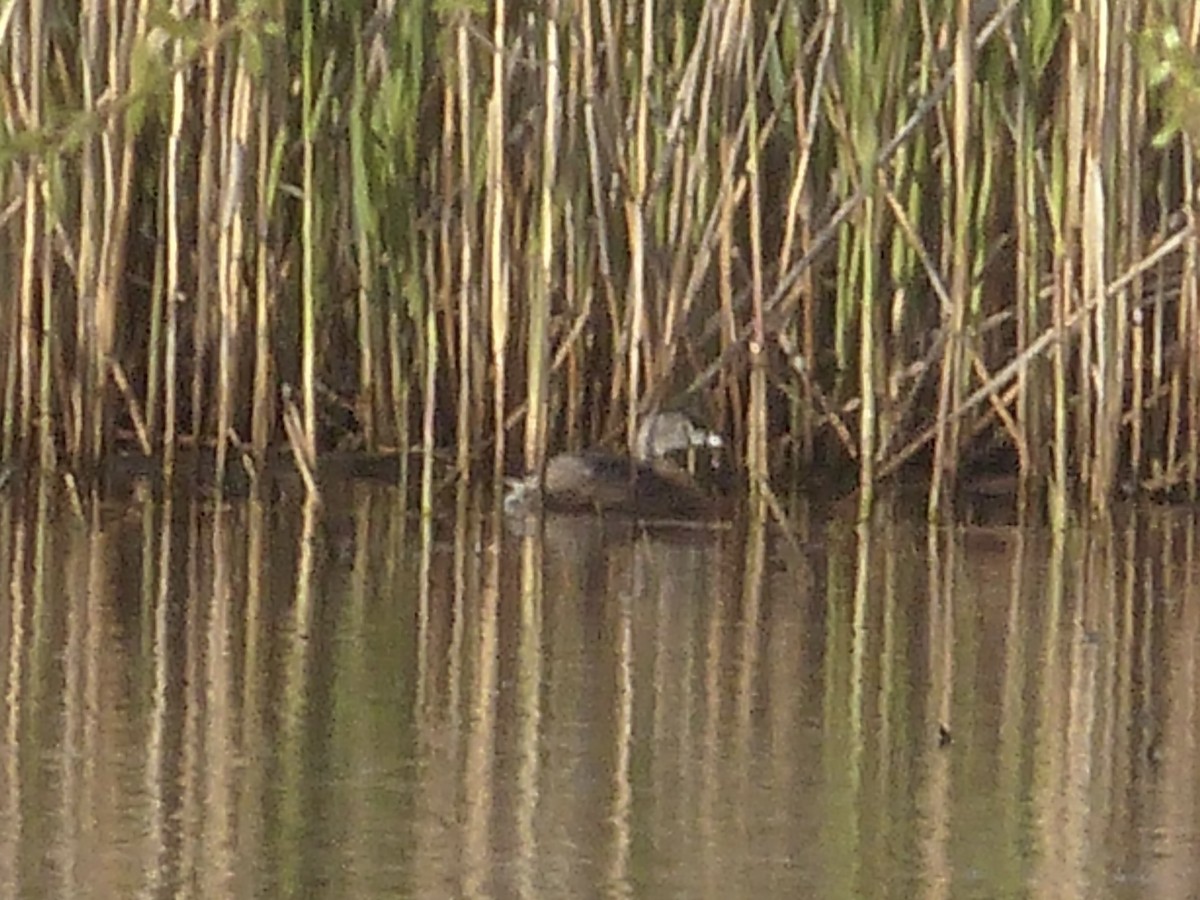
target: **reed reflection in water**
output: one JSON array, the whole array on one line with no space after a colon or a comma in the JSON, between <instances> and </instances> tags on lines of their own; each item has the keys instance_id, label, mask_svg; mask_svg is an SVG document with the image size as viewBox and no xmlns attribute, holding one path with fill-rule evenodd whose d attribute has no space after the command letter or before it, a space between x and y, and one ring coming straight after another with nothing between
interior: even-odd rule
<instances>
[{"instance_id":1,"label":"reed reflection in water","mask_svg":"<svg viewBox=\"0 0 1200 900\"><path fill-rule=\"evenodd\" d=\"M79 522L49 488L0 495L0 895L16 897L260 897L880 896L1187 897L1200 885L1199 672L1200 546L1192 517L1162 510L1132 513L1118 527L1052 535L1013 529L935 531L887 514L869 528L828 525L800 552L769 529L643 531L612 521L553 519L529 537L510 532L464 494L444 523L409 520L393 491L355 484L324 508L130 499Z\"/></svg>"}]
</instances>

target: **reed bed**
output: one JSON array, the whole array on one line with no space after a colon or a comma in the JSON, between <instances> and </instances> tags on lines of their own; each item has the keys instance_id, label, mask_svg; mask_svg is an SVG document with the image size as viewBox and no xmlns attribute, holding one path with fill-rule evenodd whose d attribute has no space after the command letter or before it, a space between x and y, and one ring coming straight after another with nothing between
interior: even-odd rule
<instances>
[{"instance_id":1,"label":"reed bed","mask_svg":"<svg viewBox=\"0 0 1200 900\"><path fill-rule=\"evenodd\" d=\"M0 312L0 462L88 474L116 453L149 456L170 472L180 445L213 451L220 483L233 455L253 471L286 446L310 473L329 450L379 452L420 453L426 510L439 472L500 474L540 466L548 449L621 439L651 407L682 405L729 432L754 489L846 474L868 509L876 485L900 477L928 481L930 516L940 515L956 484L985 468L1006 469L1058 524L1135 489L1195 496L1200 466L1200 367L1194 141L1200 138L1200 17L1194 4L1155 0L1121 5L1026 2L906 4L583 0L383 3L374 8L270 2L83 5L73 21L40 0L26 0L0 17L4 134L0 146L0 259L13 290Z\"/></svg>"}]
</instances>

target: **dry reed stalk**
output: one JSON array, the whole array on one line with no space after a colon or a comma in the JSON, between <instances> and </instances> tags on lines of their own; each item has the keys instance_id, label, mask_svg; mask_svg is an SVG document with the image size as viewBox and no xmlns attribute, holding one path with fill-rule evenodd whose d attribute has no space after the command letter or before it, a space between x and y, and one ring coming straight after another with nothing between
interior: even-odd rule
<instances>
[{"instance_id":1,"label":"dry reed stalk","mask_svg":"<svg viewBox=\"0 0 1200 900\"><path fill-rule=\"evenodd\" d=\"M1060 249L1064 256L1062 291L1066 308L1074 308L1080 300L1087 297L1084 279L1084 203L1086 188L1086 144L1090 89L1088 73L1084 61L1085 55L1093 51L1089 27L1093 18L1082 9L1082 0L1074 0L1078 16L1068 28L1067 74L1061 99L1064 105L1065 131L1063 135L1065 158L1065 187L1059 198L1063 226ZM1064 385L1065 393L1074 388L1074 445L1077 450L1074 472L1082 489L1088 491L1091 483L1096 403L1092 373L1095 362L1094 328L1086 326L1079 334L1076 355L1078 365L1072 380Z\"/></svg>"},{"instance_id":2,"label":"dry reed stalk","mask_svg":"<svg viewBox=\"0 0 1200 900\"><path fill-rule=\"evenodd\" d=\"M1064 122L1056 123L1055 134L1061 139L1054 146L1057 156L1053 180L1049 188L1052 193L1048 204L1054 235L1055 259L1053 277L1053 320L1057 336L1053 357L1054 411L1053 448L1053 474L1047 499L1050 524L1057 532L1066 527L1069 512L1068 469L1070 421L1067 410L1069 390L1067 364L1066 323L1071 314L1072 296L1075 289L1074 258L1077 248L1074 231L1079 219L1077 199L1081 193L1078 161L1082 130L1082 115L1086 100L1086 93L1078 74L1080 53L1077 26L1068 31L1066 69L1059 96L1065 110ZM1086 425L1077 421L1075 432L1081 451L1085 445ZM1086 337L1080 340L1081 373L1087 374L1081 358L1087 355L1083 347Z\"/></svg>"},{"instance_id":3,"label":"dry reed stalk","mask_svg":"<svg viewBox=\"0 0 1200 900\"><path fill-rule=\"evenodd\" d=\"M1116 90L1112 83L1118 74L1109 70L1109 43L1125 39L1112 33L1107 6L1095 7L1091 36L1092 52L1090 61L1089 88L1093 100L1085 124L1084 149L1084 185L1082 231L1082 286L1085 297L1104 295L1112 247L1110 201L1103 175L1113 155L1110 138L1113 126L1111 105L1103 100ZM1094 320L1096 420L1092 431L1090 505L1094 513L1106 513L1116 484L1117 453L1120 437L1123 399L1127 313L1116 294L1110 301L1100 300Z\"/></svg>"},{"instance_id":4,"label":"dry reed stalk","mask_svg":"<svg viewBox=\"0 0 1200 900\"><path fill-rule=\"evenodd\" d=\"M20 172L18 182L23 185L24 195L22 204L23 218L19 250L20 264L16 307L18 311L13 327L17 349L16 429L8 452L24 458L31 450L36 328L35 324L37 256L40 250L41 191L40 162L30 159ZM15 40L19 43L11 51L10 82L17 93L16 104L20 112L20 124L32 130L40 129L42 122L42 79L45 65L44 50L46 39L43 26L45 11L41 0L32 0L25 9L27 19L24 30L18 27ZM20 46L20 37L25 37L24 45Z\"/></svg>"},{"instance_id":5,"label":"dry reed stalk","mask_svg":"<svg viewBox=\"0 0 1200 900\"><path fill-rule=\"evenodd\" d=\"M866 521L873 503L876 482L877 406L878 386L876 372L876 320L875 299L877 287L876 265L872 246L868 243L860 252L858 265L861 269L860 308L858 314L859 333L858 370L861 402L859 420L858 450L859 454L859 520ZM874 195L868 195L862 206L862 235L875 234L878 203Z\"/></svg>"},{"instance_id":6,"label":"dry reed stalk","mask_svg":"<svg viewBox=\"0 0 1200 900\"><path fill-rule=\"evenodd\" d=\"M562 245L562 307L565 316L580 318L578 310L590 311L591 290L580 288L591 283L591 272L584 272L584 264L590 257L590 227L576 227L577 220L585 222L583 194L587 191L587 180L575 167L563 164L558 170L565 197L561 215ZM560 338L551 367L552 372L566 365L565 384L556 392L547 384L547 417L543 435L543 455L549 442L552 419L549 410L557 406L562 410L558 420L564 424L566 447L574 447L578 434L583 388L581 381L582 370L580 349L569 333ZM587 159L581 117L565 114L582 106L583 67L580 61L581 48L578 40L567 41L563 63L565 74L563 119L560 123L560 151L563 163ZM564 19L575 34L576 5Z\"/></svg>"},{"instance_id":7,"label":"dry reed stalk","mask_svg":"<svg viewBox=\"0 0 1200 900\"><path fill-rule=\"evenodd\" d=\"M1196 241L1191 241L1184 248L1180 303L1182 314L1179 335L1185 349L1183 359L1192 361L1187 367L1188 375L1187 486L1188 498L1194 501L1200 488L1200 374L1200 366L1194 362L1200 358L1200 290L1197 286L1197 276L1200 270ZM1195 149L1190 135L1183 135L1182 140L1186 151L1183 160L1183 194L1182 203L1188 228L1195 234L1198 226L1196 213L1197 193L1195 183ZM1200 31L1200 16L1196 16L1196 28Z\"/></svg>"},{"instance_id":8,"label":"dry reed stalk","mask_svg":"<svg viewBox=\"0 0 1200 900\"><path fill-rule=\"evenodd\" d=\"M100 134L104 177L103 224L95 287L94 330L91 365L93 380L88 401L91 409L87 456L94 463L98 462L105 448L111 411L105 401L109 358L113 356L120 301L124 290L128 227L133 196L133 171L138 126L131 115L111 120ZM148 25L149 0L141 0L135 7L111 0L107 8L110 29L106 72L109 91L118 96L129 96L133 89L132 59L135 49L143 42Z\"/></svg>"},{"instance_id":9,"label":"dry reed stalk","mask_svg":"<svg viewBox=\"0 0 1200 900\"><path fill-rule=\"evenodd\" d=\"M747 146L747 167L751 286L752 336L750 344L750 375L748 420L746 430L748 474L750 478L752 503L759 509L755 521L765 520L764 488L770 477L770 464L767 456L768 440L767 387L765 365L766 338L763 313L764 285L764 253L761 216L762 196L756 68L759 64L756 52L752 5L748 2L742 6L742 41L744 45L743 63L745 67L746 116L749 127Z\"/></svg>"},{"instance_id":10,"label":"dry reed stalk","mask_svg":"<svg viewBox=\"0 0 1200 900\"><path fill-rule=\"evenodd\" d=\"M165 320L166 245L167 192L165 188L167 170L165 162L157 172L160 188L155 207L155 218L156 236L154 242L153 267L150 301L150 317L145 380L145 424L152 448L158 445L161 396L163 388L162 378ZM162 146L164 156L170 151L168 138Z\"/></svg>"},{"instance_id":11,"label":"dry reed stalk","mask_svg":"<svg viewBox=\"0 0 1200 900\"><path fill-rule=\"evenodd\" d=\"M165 258L166 275L164 289L166 308L166 345L164 355L164 410L162 438L165 470L169 479L173 470L176 446L177 410L176 380L178 336L178 308L182 285L181 235L183 210L181 206L182 189L180 163L182 136L187 100L185 92L185 72L178 67L172 77L170 122L164 156L166 199L165 225L166 235ZM177 64L185 52L181 39L177 38L172 44L173 59ZM183 0L174 0L172 11L177 18L182 18Z\"/></svg>"},{"instance_id":12,"label":"dry reed stalk","mask_svg":"<svg viewBox=\"0 0 1200 900\"><path fill-rule=\"evenodd\" d=\"M192 373L190 407L192 441L198 443L201 439L208 402L205 396L207 364L209 350L215 275L217 269L215 233L212 223L216 220L217 174L220 170L217 109L224 55L215 43L208 47L204 56L201 110L201 134L196 163L195 289L192 313ZM208 0L207 10L209 27L216 29L220 23L220 2Z\"/></svg>"},{"instance_id":13,"label":"dry reed stalk","mask_svg":"<svg viewBox=\"0 0 1200 900\"><path fill-rule=\"evenodd\" d=\"M121 395L126 402L126 411L134 428L143 455L149 457L152 452L151 440L148 427L141 411L140 405L121 364L114 360L108 364L114 381ZM46 451L52 454L52 448Z\"/></svg>"},{"instance_id":14,"label":"dry reed stalk","mask_svg":"<svg viewBox=\"0 0 1200 900\"><path fill-rule=\"evenodd\" d=\"M941 367L938 413L939 428L934 450L934 459L927 513L931 521L939 518L942 511L942 479L947 478L951 491L957 478L960 448L959 418L947 419L948 410L960 408L963 379L962 368L972 253L970 238L974 189L970 181L974 176L975 158L969 144L969 135L975 116L971 97L974 65L971 31L971 5L969 0L957 0L954 54L954 85L951 166L953 181L953 232L948 245L952 247L950 299L950 317L943 322L948 331Z\"/></svg>"},{"instance_id":15,"label":"dry reed stalk","mask_svg":"<svg viewBox=\"0 0 1200 900\"><path fill-rule=\"evenodd\" d=\"M492 79L488 110L487 135L487 179L486 217L493 376L493 406L494 440L493 483L500 484L504 474L506 436L504 426L506 379L506 358L510 309L508 278L509 270L505 237L506 204L504 190L505 144L505 90L506 0L497 0L493 9Z\"/></svg>"},{"instance_id":16,"label":"dry reed stalk","mask_svg":"<svg viewBox=\"0 0 1200 900\"><path fill-rule=\"evenodd\" d=\"M56 464L55 428L52 389L53 347L57 330L55 313L54 266L54 255L46 249L52 246L52 239L59 213L53 200L55 193L51 186L57 179L54 173L47 171L39 177L42 182L42 224L39 285L40 289L40 326L38 334L39 354L38 416L37 423L39 464L44 471L52 471ZM60 161L55 155L46 161L46 167L60 168Z\"/></svg>"},{"instance_id":17,"label":"dry reed stalk","mask_svg":"<svg viewBox=\"0 0 1200 900\"><path fill-rule=\"evenodd\" d=\"M559 78L560 67L557 23L559 12L557 3L551 3L547 11L543 138L540 194L541 200L538 228L539 262L529 316L527 378L528 389L527 396L528 411L525 436L525 468L529 472L541 471L544 456L549 378L549 353L548 326L556 245L554 195L557 184L557 161L559 154L559 127L562 99Z\"/></svg>"},{"instance_id":18,"label":"dry reed stalk","mask_svg":"<svg viewBox=\"0 0 1200 900\"><path fill-rule=\"evenodd\" d=\"M643 353L651 348L646 347L647 283L646 251L649 239L645 217L648 200L650 157L649 113L654 50L655 9L653 0L644 0L641 9L641 44L637 62L637 87L634 100L635 109L632 142L626 167L629 174L629 182L625 202L625 212L630 261L629 281L627 291L626 337L622 341L626 350L626 426L627 446L632 450L635 445L638 426Z\"/></svg>"},{"instance_id":19,"label":"dry reed stalk","mask_svg":"<svg viewBox=\"0 0 1200 900\"><path fill-rule=\"evenodd\" d=\"M471 311L475 307L474 296L475 271L473 254L475 241L473 217L467 212L471 205L470 185L473 160L471 137L473 133L471 63L467 17L461 14L455 30L457 62L456 81L459 114L458 135L460 154L460 191L463 213L459 218L460 228L458 287L457 291L459 356L458 407L456 431L457 439L457 466L460 477L465 479L469 473L474 434L477 426L473 423L482 421L482 416L472 416L472 384L480 382L472 377L475 368L471 324Z\"/></svg>"},{"instance_id":20,"label":"dry reed stalk","mask_svg":"<svg viewBox=\"0 0 1200 900\"><path fill-rule=\"evenodd\" d=\"M666 247L682 248L695 239L694 231L706 177L707 141L703 139L708 111L699 101L702 71L707 71L708 75L703 84L712 89L712 66L702 70L702 63L711 46L709 38L715 13L713 4L704 4L696 27L696 35L686 62L663 139L663 154L650 190L651 194L658 194L670 174L670 192L664 199L668 203L667 220L663 242ZM662 350L661 371L669 370L674 360L677 344L677 331L688 316L693 296L683 292L685 277L696 262L690 253L676 252L670 269L662 328ZM698 121L693 144L685 146L687 125L694 120ZM677 53L682 56L684 43L681 39L677 44Z\"/></svg>"},{"instance_id":21,"label":"dry reed stalk","mask_svg":"<svg viewBox=\"0 0 1200 900\"><path fill-rule=\"evenodd\" d=\"M24 456L29 452L32 425L34 368L34 346L35 274L39 249L38 226L40 203L37 187L38 181L34 173L35 166L31 164L25 171L25 194L23 204L24 214L16 325L14 331L18 349L15 355L18 360L17 423L14 449L17 456Z\"/></svg>"},{"instance_id":22,"label":"dry reed stalk","mask_svg":"<svg viewBox=\"0 0 1200 900\"><path fill-rule=\"evenodd\" d=\"M282 132L276 133L272 112L272 92L268 84L263 84L259 90L257 124L258 149L256 170L255 227L254 306L254 353L251 422L251 447L256 461L260 466L264 462L272 434L275 409L274 396L274 374L277 370L272 349L271 312L276 306L275 282L268 268L272 255L268 251L267 240L271 232L270 224L284 146Z\"/></svg>"},{"instance_id":23,"label":"dry reed stalk","mask_svg":"<svg viewBox=\"0 0 1200 900\"><path fill-rule=\"evenodd\" d=\"M1128 370L1131 384L1129 404L1123 421L1129 424L1129 456L1127 465L1129 482L1136 485L1140 480L1144 467L1143 409L1146 379L1145 364L1145 336L1146 330L1141 302L1144 285L1140 275L1123 294L1122 306L1125 312L1117 315L1125 319L1129 343L1126 351L1129 356ZM1119 147L1133 148L1137 146L1138 136L1145 131L1145 84L1135 63L1133 41L1129 41L1119 50L1121 71L1117 134L1116 140ZM1130 165L1122 182L1116 216L1126 227L1116 229L1118 259L1129 260L1137 258L1144 241L1144 231L1140 213L1142 192L1144 188L1142 166ZM1124 22L1124 31L1129 32L1133 27L1133 22Z\"/></svg>"},{"instance_id":24,"label":"dry reed stalk","mask_svg":"<svg viewBox=\"0 0 1200 900\"><path fill-rule=\"evenodd\" d=\"M100 243L99 230L100 179L98 169L98 139L90 129L81 140L79 153L78 200L76 239L78 250L75 284L76 298L74 348L76 360L86 360L91 356L90 343L89 305L78 300L94 295ZM101 82L102 50L100 43L101 4L81 4L79 18L79 43L78 52L80 67L81 115L95 115L98 107L97 82ZM66 434L67 453L73 465L78 468L83 461L85 424L85 386L79 376L86 367L77 365L69 390L70 401Z\"/></svg>"},{"instance_id":25,"label":"dry reed stalk","mask_svg":"<svg viewBox=\"0 0 1200 900\"><path fill-rule=\"evenodd\" d=\"M318 51L314 36L314 0L303 0L301 19L302 180L301 221L302 260L300 304L301 334L301 397L303 421L303 445L306 458L316 460L316 296L315 259L317 252L315 228L316 206L317 202L315 172L316 141L320 115L317 98L324 94L314 94L314 68Z\"/></svg>"},{"instance_id":26,"label":"dry reed stalk","mask_svg":"<svg viewBox=\"0 0 1200 900\"><path fill-rule=\"evenodd\" d=\"M821 16L821 43L814 66L811 89L806 98L803 56L797 52L794 63L794 105L796 160L789 190L777 267L777 271L787 271L792 264L795 244L806 246L811 242L811 195L810 170L820 102L828 74L833 41L835 17L827 9ZM806 268L783 303L800 309L799 331L803 357L810 365L815 353L814 286L811 268ZM800 435L799 461L802 466L812 463L815 423L813 398L810 393L808 404L793 403L790 412L791 431ZM791 26L798 32L802 24L797 21Z\"/></svg>"},{"instance_id":27,"label":"dry reed stalk","mask_svg":"<svg viewBox=\"0 0 1200 900\"><path fill-rule=\"evenodd\" d=\"M422 452L420 513L425 524L432 520L434 513L433 501L434 487L433 461L435 456L436 442L434 415L437 397L438 347L437 311L434 304L428 303L425 308L424 352L424 380L422 388L423 417L422 422Z\"/></svg>"},{"instance_id":28,"label":"dry reed stalk","mask_svg":"<svg viewBox=\"0 0 1200 900\"><path fill-rule=\"evenodd\" d=\"M1093 318L1095 357L1096 406L1097 420L1094 424L1089 503L1094 513L1106 514L1116 475L1116 446L1119 438L1123 375L1118 360L1120 331L1116 318L1116 304L1105 299L1106 242L1106 204L1097 155L1102 149L1089 141L1085 178L1085 195L1083 203L1083 228L1081 234L1083 257L1081 284L1084 297L1097 297L1097 308Z\"/></svg>"},{"instance_id":29,"label":"dry reed stalk","mask_svg":"<svg viewBox=\"0 0 1200 900\"><path fill-rule=\"evenodd\" d=\"M717 111L716 122L721 127L717 143L717 167L722 173L731 175L737 170L741 147L741 138L731 133L730 125L735 121L735 99L729 77L736 67L733 57L736 51L734 34L737 26L737 6L730 4L725 7L723 15L714 20L714 28L718 30L714 43L710 64L713 89L718 95L715 106ZM717 215L717 277L722 347L726 349L739 344L738 312L735 308L734 259L736 249L735 214L740 203L736 202L731 192L723 192L715 204ZM720 405L728 404L735 446L745 446L744 428L747 420L740 379L732 372L721 370L718 391Z\"/></svg>"},{"instance_id":30,"label":"dry reed stalk","mask_svg":"<svg viewBox=\"0 0 1200 900\"><path fill-rule=\"evenodd\" d=\"M11 460L15 457L17 430L17 395L19 347L22 330L20 326L19 304L8 304L5 317L7 326L2 337L8 339L4 354L6 361L4 366L3 407L0 413L2 420L0 427L0 460Z\"/></svg>"},{"instance_id":31,"label":"dry reed stalk","mask_svg":"<svg viewBox=\"0 0 1200 900\"><path fill-rule=\"evenodd\" d=\"M398 445L400 449L400 474L399 485L402 496L406 496L409 484L409 455L411 451L411 440L409 411L411 391L411 381L407 373L407 369L401 365L402 356L400 330L400 312L393 306L387 311L387 349L391 364L390 398L394 420L396 424Z\"/></svg>"},{"instance_id":32,"label":"dry reed stalk","mask_svg":"<svg viewBox=\"0 0 1200 900\"><path fill-rule=\"evenodd\" d=\"M368 41L363 32L360 12L353 16L354 44L353 84L349 120L350 153L352 162L349 175L353 200L353 231L359 281L355 293L355 316L357 327L358 374L356 410L365 448L374 452L377 442L376 363L377 351L374 307L376 287L374 272L375 242L379 230L370 195L371 191L368 175L367 146L369 124L367 110L368 99L365 45Z\"/></svg>"},{"instance_id":33,"label":"dry reed stalk","mask_svg":"<svg viewBox=\"0 0 1200 900\"><path fill-rule=\"evenodd\" d=\"M230 105L223 110L222 137L221 196L217 245L219 330L218 353L216 476L218 486L224 482L228 443L225 438L232 430L233 408L237 399L234 379L240 368L242 321L246 300L241 271L244 249L243 233L245 161L253 93L245 55L241 52L233 68L233 87ZM315 458L314 431L309 431L309 457ZM314 423L306 420L306 430Z\"/></svg>"},{"instance_id":34,"label":"dry reed stalk","mask_svg":"<svg viewBox=\"0 0 1200 900\"><path fill-rule=\"evenodd\" d=\"M1016 235L1016 249L1014 266L1016 326L1015 357L1026 360L1025 351L1040 329L1041 312L1038 301L1038 264L1041 230L1037 208L1036 127L1032 86L1034 63L1029 46L1017 58L1018 78L1014 134L1015 156L1013 171L1013 216ZM1044 392L1041 371L1024 364L1017 372L1016 416L1020 437L1018 444L1020 477L1023 484L1031 478L1041 480L1045 471L1042 433Z\"/></svg>"},{"instance_id":35,"label":"dry reed stalk","mask_svg":"<svg viewBox=\"0 0 1200 900\"><path fill-rule=\"evenodd\" d=\"M284 430L298 470L306 487L307 500L318 502L320 494L316 476L316 457L310 446L305 430L302 413L297 407L293 391L290 386L285 384L282 391Z\"/></svg>"},{"instance_id":36,"label":"dry reed stalk","mask_svg":"<svg viewBox=\"0 0 1200 900\"><path fill-rule=\"evenodd\" d=\"M1163 368L1163 392L1166 396L1166 439L1160 453L1158 464L1162 471L1171 472L1176 471L1178 460L1178 440L1181 429L1181 406L1180 399L1181 393L1178 367L1172 363L1168 368L1164 349ZM1186 307L1180 305L1181 319L1186 319ZM1164 336L1163 340L1164 344L1168 338Z\"/></svg>"},{"instance_id":37,"label":"dry reed stalk","mask_svg":"<svg viewBox=\"0 0 1200 900\"><path fill-rule=\"evenodd\" d=\"M697 27L697 36L685 78L681 86L677 109L689 104L696 107L690 118L694 119L692 143L687 147L687 164L680 189L682 209L678 226L681 238L689 235L703 219L704 203L709 203L707 228L701 233L709 236L706 247L703 237L697 254L678 253L671 277L671 289L664 332L669 352L674 352L676 336L691 313L701 276L708 270L715 241L716 223L725 200L711 197L710 141L705 138L710 132L717 67L713 63L718 24L714 5L706 4ZM729 185L736 180L729 170L721 172L721 185Z\"/></svg>"},{"instance_id":38,"label":"dry reed stalk","mask_svg":"<svg viewBox=\"0 0 1200 900\"><path fill-rule=\"evenodd\" d=\"M600 0L600 10L594 13L592 2L588 0L579 16L582 34L583 112L586 139L591 206L595 219L598 278L603 294L603 305L615 323L618 304L613 250L610 246L605 159L616 155L606 144L607 155L601 152L602 135L612 141L607 132L602 132L597 113L598 108L604 115L605 125L611 128L612 123L624 121L619 91L601 91L596 62L596 41L593 29L593 15L598 16L604 35L602 45L607 55L608 72L619 72L611 10L608 0ZM616 406L623 364L616 346L619 341L614 337L609 407L607 413L610 418Z\"/></svg>"}]
</instances>

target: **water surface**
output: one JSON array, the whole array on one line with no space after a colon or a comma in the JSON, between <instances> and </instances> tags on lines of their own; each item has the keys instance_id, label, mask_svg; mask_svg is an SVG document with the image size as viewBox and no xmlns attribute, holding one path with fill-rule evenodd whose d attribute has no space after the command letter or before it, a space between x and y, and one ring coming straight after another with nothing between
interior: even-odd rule
<instances>
[{"instance_id":1,"label":"water surface","mask_svg":"<svg viewBox=\"0 0 1200 900\"><path fill-rule=\"evenodd\" d=\"M1041 529L928 527L885 511L870 527L814 521L792 543L772 528L642 530L617 522L557 517L523 535L464 497L437 522L421 524L388 488L349 484L319 510L286 498L270 504L160 501L148 496L89 507L83 519L50 488L0 496L0 897L997 897L1176 898L1196 896L1200 879L1200 707L1200 545L1193 515L1158 509L1131 511L1114 527L1074 531L1057 540Z\"/></svg>"}]
</instances>

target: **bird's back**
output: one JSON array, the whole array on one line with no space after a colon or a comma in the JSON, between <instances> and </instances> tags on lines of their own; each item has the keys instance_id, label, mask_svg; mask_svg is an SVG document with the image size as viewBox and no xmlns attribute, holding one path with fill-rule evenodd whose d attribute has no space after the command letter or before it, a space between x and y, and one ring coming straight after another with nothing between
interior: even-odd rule
<instances>
[{"instance_id":1,"label":"bird's back","mask_svg":"<svg viewBox=\"0 0 1200 900\"><path fill-rule=\"evenodd\" d=\"M548 461L543 486L544 502L549 508L567 511L609 511L626 513L649 519L674 520L704 517L712 513L712 501L687 473L665 462L640 462L601 452L591 452L580 454L561 454Z\"/></svg>"}]
</instances>

